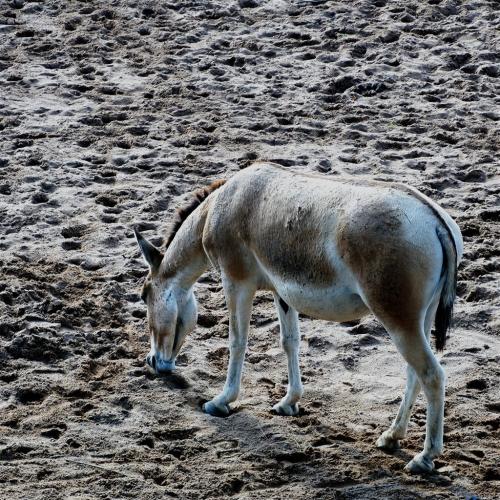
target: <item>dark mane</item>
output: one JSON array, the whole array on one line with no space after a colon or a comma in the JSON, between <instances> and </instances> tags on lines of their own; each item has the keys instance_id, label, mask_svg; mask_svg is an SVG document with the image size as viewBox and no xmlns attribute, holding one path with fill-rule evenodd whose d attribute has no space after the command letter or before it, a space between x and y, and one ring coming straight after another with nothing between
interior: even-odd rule
<instances>
[{"instance_id":1,"label":"dark mane","mask_svg":"<svg viewBox=\"0 0 500 500\"><path fill-rule=\"evenodd\" d=\"M219 188L226 183L226 180L222 179L215 181L209 185L201 188L193 192L190 200L184 206L177 208L175 220L166 240L165 248L168 248L183 223L188 217L211 193Z\"/></svg>"}]
</instances>

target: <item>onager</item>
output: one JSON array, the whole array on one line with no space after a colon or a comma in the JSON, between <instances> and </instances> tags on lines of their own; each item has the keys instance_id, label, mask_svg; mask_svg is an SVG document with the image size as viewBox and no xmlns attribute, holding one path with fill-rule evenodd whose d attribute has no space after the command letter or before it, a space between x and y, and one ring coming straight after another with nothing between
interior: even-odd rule
<instances>
[{"instance_id":1,"label":"onager","mask_svg":"<svg viewBox=\"0 0 500 500\"><path fill-rule=\"evenodd\" d=\"M299 312L323 320L344 322L358 319L372 312L384 326L407 364L407 384L397 416L390 427L378 439L377 446L393 450L405 436L413 404L422 386L427 402L425 449L409 462L405 469L415 473L431 472L434 467L433 459L442 452L445 375L430 346L429 335L434 320L437 350L444 348L455 296L457 266L463 254L463 241L458 226L442 208L415 189L400 184L342 179L297 173L271 163L259 162L239 172L226 182L219 181L194 193L192 203L180 210L163 254L136 232L143 256L151 269L141 294L147 305L152 344L146 361L157 373L174 370L176 358L187 334L194 329L197 319L197 308L192 286L210 264L220 271L229 314L229 362L226 382L221 393L203 405L204 412L216 416L226 416L239 393L253 298L257 290L272 290L280 322L281 342L288 359L288 386L286 396L273 408L280 415L296 415L303 391L299 363Z\"/></svg>"}]
</instances>

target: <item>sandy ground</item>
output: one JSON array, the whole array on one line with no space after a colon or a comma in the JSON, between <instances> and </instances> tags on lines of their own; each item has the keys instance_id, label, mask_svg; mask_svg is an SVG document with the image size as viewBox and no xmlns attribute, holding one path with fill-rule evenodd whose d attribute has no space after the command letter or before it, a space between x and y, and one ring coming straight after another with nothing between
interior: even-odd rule
<instances>
[{"instance_id":1,"label":"sandy ground","mask_svg":"<svg viewBox=\"0 0 500 500\"><path fill-rule=\"evenodd\" d=\"M0 499L183 498L466 498L499 499L500 171L499 167L500 5L496 0L467 2L444 0L263 1L48 1L0 0ZM279 348L277 319L269 293L256 297L242 396L229 419L204 416L199 406L222 388L227 360L227 316L218 276L208 272L196 287L200 306L200 323L185 345L176 375L157 377L145 370L144 357L149 349L144 307L137 294L146 271L130 229L135 223L158 245L186 192L239 170L258 157L301 171L402 181L417 187L447 208L463 230L466 252L460 269L455 328L441 359L448 376L444 453L437 462L438 473L422 478L405 475L402 467L422 447L425 418L424 399L418 401L404 447L392 456L374 448L374 442L395 415L404 385L404 365L382 328L372 318L352 327L303 318L301 363L306 390L299 418L273 416L269 409L285 393L285 359Z\"/></svg>"}]
</instances>

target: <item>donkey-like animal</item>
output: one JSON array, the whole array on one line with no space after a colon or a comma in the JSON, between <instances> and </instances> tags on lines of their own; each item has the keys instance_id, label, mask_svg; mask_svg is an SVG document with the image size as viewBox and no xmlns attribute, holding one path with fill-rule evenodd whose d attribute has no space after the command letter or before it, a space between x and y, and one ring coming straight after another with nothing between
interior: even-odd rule
<instances>
[{"instance_id":1,"label":"donkey-like animal","mask_svg":"<svg viewBox=\"0 0 500 500\"><path fill-rule=\"evenodd\" d=\"M152 344L147 363L158 372L170 371L187 334L194 329L198 317L193 285L210 264L220 271L229 313L229 362L226 383L221 393L204 405L204 412L216 416L227 415L239 392L253 297L257 289L273 291L280 324L281 342L288 359L288 387L286 395L273 409L281 415L296 415L303 390L299 365L299 333L298 312L329 321L345 322L358 319L371 312L383 324L407 364L407 385L396 419L377 441L378 447L394 449L405 436L413 404L422 386L427 400L426 438L424 448L406 467L409 472L430 472L434 467L433 458L442 452L445 379L444 372L431 349L429 338L432 324L435 319L436 348L444 347L455 295L457 266L463 253L463 243L459 227L442 208L415 189L398 184L335 178L294 172L271 163L259 162L237 173L229 181L219 181L195 193L191 204L180 211L163 254L136 232L137 239L150 271L141 294L147 305Z\"/></svg>"}]
</instances>

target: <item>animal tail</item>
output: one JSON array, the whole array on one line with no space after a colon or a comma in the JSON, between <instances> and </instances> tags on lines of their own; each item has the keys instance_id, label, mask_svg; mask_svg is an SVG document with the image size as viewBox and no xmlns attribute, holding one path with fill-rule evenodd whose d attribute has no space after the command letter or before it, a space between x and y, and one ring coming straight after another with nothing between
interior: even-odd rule
<instances>
[{"instance_id":1,"label":"animal tail","mask_svg":"<svg viewBox=\"0 0 500 500\"><path fill-rule=\"evenodd\" d=\"M437 227L436 231L442 247L443 255L443 266L442 273L443 283L441 291L439 303L435 317L435 346L438 351L442 351L446 343L446 336L452 322L453 306L456 295L457 277L457 250L455 241L452 233L449 227L445 224L446 231L441 227Z\"/></svg>"}]
</instances>

